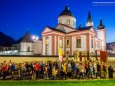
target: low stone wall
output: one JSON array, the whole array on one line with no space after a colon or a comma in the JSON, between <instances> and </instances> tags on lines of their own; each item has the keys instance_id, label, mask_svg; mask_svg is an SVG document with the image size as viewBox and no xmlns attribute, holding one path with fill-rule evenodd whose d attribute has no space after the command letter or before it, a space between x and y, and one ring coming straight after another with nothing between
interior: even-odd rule
<instances>
[{"instance_id":1,"label":"low stone wall","mask_svg":"<svg viewBox=\"0 0 115 86\"><path fill-rule=\"evenodd\" d=\"M4 61L9 62L9 60L10 60L15 63L29 62L36 61L42 61L43 59L43 62L50 61L57 61L59 59L56 57L0 57L0 63L3 63Z\"/></svg>"},{"instance_id":2,"label":"low stone wall","mask_svg":"<svg viewBox=\"0 0 115 86\"><path fill-rule=\"evenodd\" d=\"M0 63L5 62L3 61L9 62L9 60L13 60L11 61L17 63L27 62L38 61L42 61L43 59L44 62L49 61L58 61L58 57L55 56L54 58L53 56L51 57L47 56L49 57L30 57L32 56L28 57L30 56L24 57L26 56L17 57L19 56L16 57L12 56L14 57L10 56L0 56ZM114 65L115 67L115 57L109 57L108 61L109 59L109 65ZM72 57L71 58L72 60Z\"/></svg>"}]
</instances>

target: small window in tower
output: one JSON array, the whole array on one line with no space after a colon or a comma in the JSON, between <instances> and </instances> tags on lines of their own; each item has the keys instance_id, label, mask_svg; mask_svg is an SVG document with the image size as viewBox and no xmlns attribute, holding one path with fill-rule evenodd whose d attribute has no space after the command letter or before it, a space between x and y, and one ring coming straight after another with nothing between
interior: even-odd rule
<instances>
[{"instance_id":1,"label":"small window in tower","mask_svg":"<svg viewBox=\"0 0 115 86\"><path fill-rule=\"evenodd\" d=\"M91 38L91 48L93 48L93 38Z\"/></svg>"},{"instance_id":2,"label":"small window in tower","mask_svg":"<svg viewBox=\"0 0 115 86\"><path fill-rule=\"evenodd\" d=\"M59 20L59 24L63 23L61 22L63 21Z\"/></svg>"},{"instance_id":3,"label":"small window in tower","mask_svg":"<svg viewBox=\"0 0 115 86\"><path fill-rule=\"evenodd\" d=\"M67 24L70 25L70 19L67 19Z\"/></svg>"},{"instance_id":4,"label":"small window in tower","mask_svg":"<svg viewBox=\"0 0 115 86\"><path fill-rule=\"evenodd\" d=\"M75 26L75 21L73 21L73 26Z\"/></svg>"}]
</instances>

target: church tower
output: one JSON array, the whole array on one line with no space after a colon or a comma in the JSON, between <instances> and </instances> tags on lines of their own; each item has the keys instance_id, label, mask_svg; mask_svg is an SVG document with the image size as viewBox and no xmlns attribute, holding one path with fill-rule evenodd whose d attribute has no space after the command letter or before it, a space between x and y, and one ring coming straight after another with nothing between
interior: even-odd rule
<instances>
[{"instance_id":1,"label":"church tower","mask_svg":"<svg viewBox=\"0 0 115 86\"><path fill-rule=\"evenodd\" d=\"M63 24L71 27L76 28L76 19L73 15L69 9L69 7L67 5L64 10L64 11L61 12L58 18L58 24Z\"/></svg>"},{"instance_id":2,"label":"church tower","mask_svg":"<svg viewBox=\"0 0 115 86\"><path fill-rule=\"evenodd\" d=\"M105 27L102 22L102 19L100 19L100 23L98 27L96 28L98 28L97 33L96 33L98 38L102 40L102 50L106 50L106 32Z\"/></svg>"},{"instance_id":3,"label":"church tower","mask_svg":"<svg viewBox=\"0 0 115 86\"><path fill-rule=\"evenodd\" d=\"M86 21L86 26L94 26L94 24L91 17L90 10L88 13L87 23Z\"/></svg>"}]
</instances>

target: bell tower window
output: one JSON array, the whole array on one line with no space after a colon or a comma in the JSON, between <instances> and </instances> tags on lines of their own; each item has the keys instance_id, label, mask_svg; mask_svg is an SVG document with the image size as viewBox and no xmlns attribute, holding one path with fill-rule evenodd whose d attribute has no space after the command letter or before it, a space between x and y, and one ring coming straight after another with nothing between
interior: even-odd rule
<instances>
[{"instance_id":1,"label":"bell tower window","mask_svg":"<svg viewBox=\"0 0 115 86\"><path fill-rule=\"evenodd\" d=\"M93 36L91 39L91 48L93 48Z\"/></svg>"},{"instance_id":2,"label":"bell tower window","mask_svg":"<svg viewBox=\"0 0 115 86\"><path fill-rule=\"evenodd\" d=\"M62 20L59 20L59 24L63 23L62 22Z\"/></svg>"},{"instance_id":3,"label":"bell tower window","mask_svg":"<svg viewBox=\"0 0 115 86\"><path fill-rule=\"evenodd\" d=\"M70 25L70 19L67 19L67 24Z\"/></svg>"},{"instance_id":4,"label":"bell tower window","mask_svg":"<svg viewBox=\"0 0 115 86\"><path fill-rule=\"evenodd\" d=\"M73 21L73 26L75 26L75 21Z\"/></svg>"}]
</instances>

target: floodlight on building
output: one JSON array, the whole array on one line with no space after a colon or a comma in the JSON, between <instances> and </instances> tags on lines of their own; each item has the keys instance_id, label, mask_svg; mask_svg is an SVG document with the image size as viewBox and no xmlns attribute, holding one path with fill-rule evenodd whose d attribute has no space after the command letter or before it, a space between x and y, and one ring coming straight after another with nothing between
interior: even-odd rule
<instances>
[{"instance_id":1,"label":"floodlight on building","mask_svg":"<svg viewBox=\"0 0 115 86\"><path fill-rule=\"evenodd\" d=\"M35 41L39 39L40 38L36 35L32 35L32 37L31 37L33 41Z\"/></svg>"}]
</instances>

